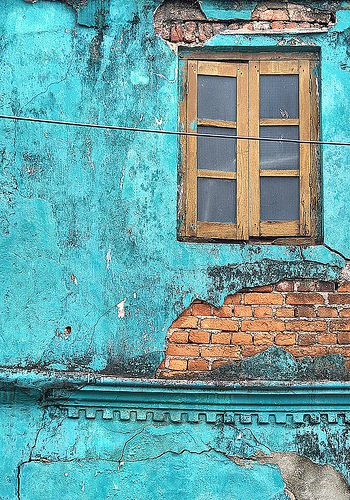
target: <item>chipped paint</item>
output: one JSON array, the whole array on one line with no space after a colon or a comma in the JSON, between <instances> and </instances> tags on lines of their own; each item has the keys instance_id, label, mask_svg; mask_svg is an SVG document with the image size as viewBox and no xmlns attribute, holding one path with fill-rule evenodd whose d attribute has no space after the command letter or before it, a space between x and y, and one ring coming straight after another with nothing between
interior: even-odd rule
<instances>
[{"instance_id":1,"label":"chipped paint","mask_svg":"<svg viewBox=\"0 0 350 500\"><path fill-rule=\"evenodd\" d=\"M297 360L277 349L216 371L206 385L178 381L170 384L142 379L153 376L164 355L166 330L196 297L219 307L227 295L243 288L268 284L287 278L310 278L327 281L348 279L350 224L348 149L323 147L322 165L325 244L306 248L286 245L192 243L177 240L178 141L175 137L1 121L0 266L0 389L1 471L0 498L109 498L233 498L234 494L254 500L287 499L288 495L307 500L313 483L326 498L334 497L333 486L346 495L349 481L348 374L342 358L330 355L319 361ZM172 50L154 30L154 20L161 4L159 0L66 2L10 0L4 3L0 20L1 112L55 119L177 130L179 80L183 66L174 45ZM344 2L337 12L335 25L326 32L219 34L206 43L207 50L314 49L321 52L321 126L324 140L349 140L350 121L349 5ZM249 19L255 2L222 2L203 0L193 11L197 19ZM312 379L342 380L342 384L312 384L307 397L303 394ZM261 370L269 374L269 382L252 387ZM275 379L284 377L284 386L276 386ZM118 382L112 375L132 377ZM293 386L293 372L302 383ZM227 378L237 380L227 389Z\"/></svg>"}]
</instances>

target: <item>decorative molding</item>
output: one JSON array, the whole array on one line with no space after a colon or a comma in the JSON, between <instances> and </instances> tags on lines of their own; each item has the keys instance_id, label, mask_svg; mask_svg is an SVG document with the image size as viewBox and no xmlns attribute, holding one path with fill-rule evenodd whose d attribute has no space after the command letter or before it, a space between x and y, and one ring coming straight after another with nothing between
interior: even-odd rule
<instances>
[{"instance_id":1,"label":"decorative molding","mask_svg":"<svg viewBox=\"0 0 350 500\"><path fill-rule=\"evenodd\" d=\"M60 409L70 418L150 422L193 423L205 422L212 424L220 422L238 425L258 424L285 425L314 425L323 424L350 425L350 383L327 382L314 384L309 383L295 384L287 382L269 382L265 381L241 383L182 381L171 381L151 379L128 379L85 373L15 369L0 369L0 404L11 407L15 404L37 404Z\"/></svg>"},{"instance_id":2,"label":"decorative molding","mask_svg":"<svg viewBox=\"0 0 350 500\"><path fill-rule=\"evenodd\" d=\"M184 423L232 423L236 425L259 424L317 424L322 423L343 425L350 423L350 384L284 385L264 384L260 386L252 385L219 386L200 384L181 385L146 381L142 384L129 381L122 381L112 385L88 385L76 391L52 390L46 400L46 404L60 407L66 411L68 418L78 418L129 421Z\"/></svg>"}]
</instances>

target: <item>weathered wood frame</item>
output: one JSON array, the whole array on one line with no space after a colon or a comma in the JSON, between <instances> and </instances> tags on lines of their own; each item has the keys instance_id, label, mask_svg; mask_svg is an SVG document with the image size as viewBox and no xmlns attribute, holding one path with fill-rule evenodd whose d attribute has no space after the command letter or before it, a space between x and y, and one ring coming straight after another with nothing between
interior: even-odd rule
<instances>
[{"instance_id":1,"label":"weathered wood frame","mask_svg":"<svg viewBox=\"0 0 350 500\"><path fill-rule=\"evenodd\" d=\"M317 79L315 68L318 61L317 52L288 53L268 53L251 53L191 54L184 56L183 87L183 97L180 108L180 129L195 133L198 125L203 125L231 127L236 126L237 135L260 136L260 125L299 125L300 140L318 140L319 134ZM259 170L259 141L237 140L237 173L212 171L200 171L200 177L237 179L237 224L206 223L197 221L197 164L196 137L181 137L182 162L181 167L181 192L179 237L206 240L255 240L298 243L314 243L320 239L320 227L318 215L320 210L319 189L318 147L300 143L300 170ZM229 123L216 120L197 120L197 73L237 76L237 123ZM300 176L300 220L282 222L272 221L260 222L260 177L262 176ZM299 119L259 119L259 74L299 74Z\"/></svg>"}]
</instances>

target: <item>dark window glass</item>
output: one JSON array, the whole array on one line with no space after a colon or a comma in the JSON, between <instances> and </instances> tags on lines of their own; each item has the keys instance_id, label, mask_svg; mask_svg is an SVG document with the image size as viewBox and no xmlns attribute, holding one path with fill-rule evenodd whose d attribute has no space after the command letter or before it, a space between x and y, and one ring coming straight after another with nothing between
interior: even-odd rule
<instances>
[{"instance_id":1,"label":"dark window glass","mask_svg":"<svg viewBox=\"0 0 350 500\"><path fill-rule=\"evenodd\" d=\"M202 137L198 137L197 147L198 163L198 168L203 169L227 171L236 171L236 139L226 139ZM212 127L203 126L199 126L197 130L198 133L205 133L219 135L227 135L236 136L236 129Z\"/></svg>"},{"instance_id":2,"label":"dark window glass","mask_svg":"<svg viewBox=\"0 0 350 500\"><path fill-rule=\"evenodd\" d=\"M232 77L202 75L198 75L198 118L203 119L210 119L230 121L236 121L236 78Z\"/></svg>"},{"instance_id":3,"label":"dark window glass","mask_svg":"<svg viewBox=\"0 0 350 500\"><path fill-rule=\"evenodd\" d=\"M198 178L197 216L199 221L230 223L236 223L236 181L232 180L227 180L207 178Z\"/></svg>"},{"instance_id":4,"label":"dark window glass","mask_svg":"<svg viewBox=\"0 0 350 500\"><path fill-rule=\"evenodd\" d=\"M261 221L282 221L299 220L299 204L300 200L299 189L299 177L261 177L260 181L261 195Z\"/></svg>"},{"instance_id":5,"label":"dark window glass","mask_svg":"<svg viewBox=\"0 0 350 500\"><path fill-rule=\"evenodd\" d=\"M299 79L298 75L260 75L260 118L298 118L299 114Z\"/></svg>"}]
</instances>

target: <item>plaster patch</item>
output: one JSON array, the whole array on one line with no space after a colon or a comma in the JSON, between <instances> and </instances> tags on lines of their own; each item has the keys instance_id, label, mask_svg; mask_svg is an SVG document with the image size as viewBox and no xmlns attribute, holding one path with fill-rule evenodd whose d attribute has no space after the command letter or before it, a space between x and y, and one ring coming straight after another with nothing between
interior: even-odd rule
<instances>
[{"instance_id":1,"label":"plaster patch","mask_svg":"<svg viewBox=\"0 0 350 500\"><path fill-rule=\"evenodd\" d=\"M349 500L350 494L350 490L349 486L342 475L332 466L328 464L323 465L317 464L312 461L293 452L274 452L269 455L257 459L259 463L277 465L285 482L288 494L292 500L296 499L301 500L322 500L326 499Z\"/></svg>"},{"instance_id":2,"label":"plaster patch","mask_svg":"<svg viewBox=\"0 0 350 500\"><path fill-rule=\"evenodd\" d=\"M126 298L124 298L121 302L117 304L118 314L118 318L122 319L123 318L125 317L125 306Z\"/></svg>"}]
</instances>

